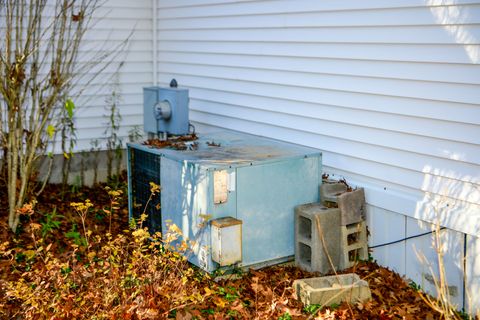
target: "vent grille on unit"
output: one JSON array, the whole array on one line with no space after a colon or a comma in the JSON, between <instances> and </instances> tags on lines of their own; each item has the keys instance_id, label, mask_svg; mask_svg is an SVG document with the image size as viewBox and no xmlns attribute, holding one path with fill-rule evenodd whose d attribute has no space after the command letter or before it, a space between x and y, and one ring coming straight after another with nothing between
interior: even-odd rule
<instances>
[{"instance_id":1,"label":"vent grille on unit","mask_svg":"<svg viewBox=\"0 0 480 320\"><path fill-rule=\"evenodd\" d=\"M144 211L148 216L146 220L143 224L143 227L147 227L150 232L162 231L161 207L160 209L161 201L160 193L153 197L145 211L145 207L151 194L151 190L150 181L160 186L160 156L155 154L149 153L135 149L129 149L131 162L130 164L131 174L130 172L132 199L131 206L133 217L137 220Z\"/></svg>"}]
</instances>

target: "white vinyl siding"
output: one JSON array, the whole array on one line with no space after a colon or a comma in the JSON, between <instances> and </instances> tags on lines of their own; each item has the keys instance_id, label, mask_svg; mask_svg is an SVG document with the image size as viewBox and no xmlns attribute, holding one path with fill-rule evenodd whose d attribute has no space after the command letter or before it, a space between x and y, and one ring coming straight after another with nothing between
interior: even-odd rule
<instances>
[{"instance_id":1,"label":"white vinyl siding","mask_svg":"<svg viewBox=\"0 0 480 320\"><path fill-rule=\"evenodd\" d=\"M368 224L372 234L368 244L376 246L428 232L432 226L420 221L437 222L450 229L442 231L450 257L446 260L447 278L456 295L450 298L460 306L480 308L477 288L480 275L477 256L480 231L480 1L444 0L361 1L265 0L248 1L196 0L171 1L158 0L156 25L158 50L156 58L159 83L166 86L175 77L179 84L190 89L190 117L199 130L232 129L314 147L323 150L324 171L334 177L344 177L354 185L365 187L368 206ZM389 266L420 284L425 281L425 266L419 263L413 248L418 247L430 260L436 254L431 248L431 236L427 235L373 249L373 255L381 264ZM432 283L423 283L427 289L432 290ZM464 298L473 295L473 302Z\"/></svg>"},{"instance_id":2,"label":"white vinyl siding","mask_svg":"<svg viewBox=\"0 0 480 320\"><path fill-rule=\"evenodd\" d=\"M128 132L135 126L142 126L142 104L143 98L142 87L152 85L153 74L152 37L153 32L152 13L152 0L131 1L123 0L108 0L97 11L91 28L86 34L79 59L89 59L93 56L105 52L114 60L86 89L76 102L78 108L75 117L77 132L77 150L90 150L92 141L97 140L103 145L102 140L105 136L104 132L109 125L107 105L106 101L115 90L119 95L119 111L122 118L119 136L123 141L127 141ZM118 81L114 78L118 76ZM128 40L124 46L123 43Z\"/></svg>"},{"instance_id":3,"label":"white vinyl siding","mask_svg":"<svg viewBox=\"0 0 480 320\"><path fill-rule=\"evenodd\" d=\"M427 202L426 195L442 197L457 208L456 215L464 220L480 211L480 64L480 3L476 1L250 1L183 1L179 3L159 0L158 5L158 77L161 84L167 84L173 76L191 91L191 119L201 124L243 131L315 147L324 151L324 164L326 173L344 176L354 183L367 186L370 204L406 215L432 221L431 213L424 213ZM467 224L444 220L452 229L476 235L480 226L480 219Z\"/></svg>"},{"instance_id":4,"label":"white vinyl siding","mask_svg":"<svg viewBox=\"0 0 480 320\"><path fill-rule=\"evenodd\" d=\"M74 78L70 96L76 105L74 116L77 143L74 151L89 150L93 141L98 140L100 148L104 149L105 130L109 125L107 105L106 101L115 90L119 95L118 108L122 118L119 134L119 138L126 142L128 133L134 126L142 126L142 88L152 84L153 72L153 60L152 45L153 41L152 0L129 1L125 0L98 1L100 5L95 11L94 17L85 17L90 23L81 43L78 55L79 64L98 64L91 69L87 68L78 68L74 70L79 74ZM56 2L48 1L43 16L45 27L50 25L49 19L53 17ZM59 134L55 148L55 153L61 153ZM4 17L0 17L0 28L5 28ZM95 73L100 73L94 80L90 81ZM100 55L107 55L107 59L101 60ZM109 60L109 65L103 69Z\"/></svg>"}]
</instances>

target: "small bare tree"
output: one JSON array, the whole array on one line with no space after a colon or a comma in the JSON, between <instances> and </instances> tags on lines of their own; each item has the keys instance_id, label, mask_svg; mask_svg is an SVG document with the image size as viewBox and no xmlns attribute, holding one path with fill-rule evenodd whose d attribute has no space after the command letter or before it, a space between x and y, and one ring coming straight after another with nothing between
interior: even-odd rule
<instances>
[{"instance_id":1,"label":"small bare tree","mask_svg":"<svg viewBox=\"0 0 480 320\"><path fill-rule=\"evenodd\" d=\"M88 71L106 61L107 56L100 56L87 62L81 62L77 59L82 40L91 23L93 13L100 5L98 0L0 0L0 141L3 152L2 166L6 179L9 209L8 222L11 229L16 230L20 220L18 211L40 187L31 179L35 172L35 165L39 157L46 154L48 146L53 142L61 124L62 109L66 107L67 99L72 97L71 91L73 84L83 77L90 77L83 83L87 83L100 73L101 67L91 74Z\"/></svg>"}]
</instances>

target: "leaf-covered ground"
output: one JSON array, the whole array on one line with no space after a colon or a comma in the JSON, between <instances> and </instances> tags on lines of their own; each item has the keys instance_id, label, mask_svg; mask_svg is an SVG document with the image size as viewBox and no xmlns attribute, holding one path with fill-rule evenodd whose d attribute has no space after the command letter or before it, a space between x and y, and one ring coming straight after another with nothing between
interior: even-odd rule
<instances>
[{"instance_id":1,"label":"leaf-covered ground","mask_svg":"<svg viewBox=\"0 0 480 320\"><path fill-rule=\"evenodd\" d=\"M327 307L319 310L318 306L305 306L295 298L292 284L295 279L317 276L302 271L292 265L276 266L223 277L216 280L188 264L182 257L149 242L140 229L132 230L128 220L125 183L106 189L104 184L79 190L63 189L58 186L49 186L33 208L25 208L21 229L15 236L8 231L6 211L0 220L1 237L0 242L0 318L23 319L27 318L38 319L166 319L325 319L440 319L440 315L430 308L415 289L411 287L397 274L372 262L361 262L353 268L343 272L354 272L369 283L373 300L363 304L344 304ZM71 206L72 202L85 204L87 198L94 205L87 210L84 230L77 206ZM0 189L0 206L7 209L5 189ZM122 190L124 194L113 195L107 191Z\"/></svg>"}]
</instances>

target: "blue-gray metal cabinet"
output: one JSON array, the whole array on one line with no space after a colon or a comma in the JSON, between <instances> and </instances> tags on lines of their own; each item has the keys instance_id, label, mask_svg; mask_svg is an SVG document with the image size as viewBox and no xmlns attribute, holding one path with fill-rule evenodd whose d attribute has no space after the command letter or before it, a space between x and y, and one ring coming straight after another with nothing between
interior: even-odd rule
<instances>
[{"instance_id":1,"label":"blue-gray metal cabinet","mask_svg":"<svg viewBox=\"0 0 480 320\"><path fill-rule=\"evenodd\" d=\"M220 266L211 259L210 224L205 222L205 217L215 219L227 216L242 220L242 261L240 267L249 266L268 265L289 260L294 254L294 209L297 205L319 201L319 192L322 170L321 154L318 150L261 137L227 131L224 131L201 136L196 142L196 149L180 151L166 148L160 149L138 144L128 144L129 197L130 215L138 215L149 196L148 187L149 179L161 185L161 197L148 211L149 216L147 224L154 231L165 231L168 223L174 223L181 229L184 237L196 241L189 256L189 261L209 272L216 270Z\"/></svg>"}]
</instances>

